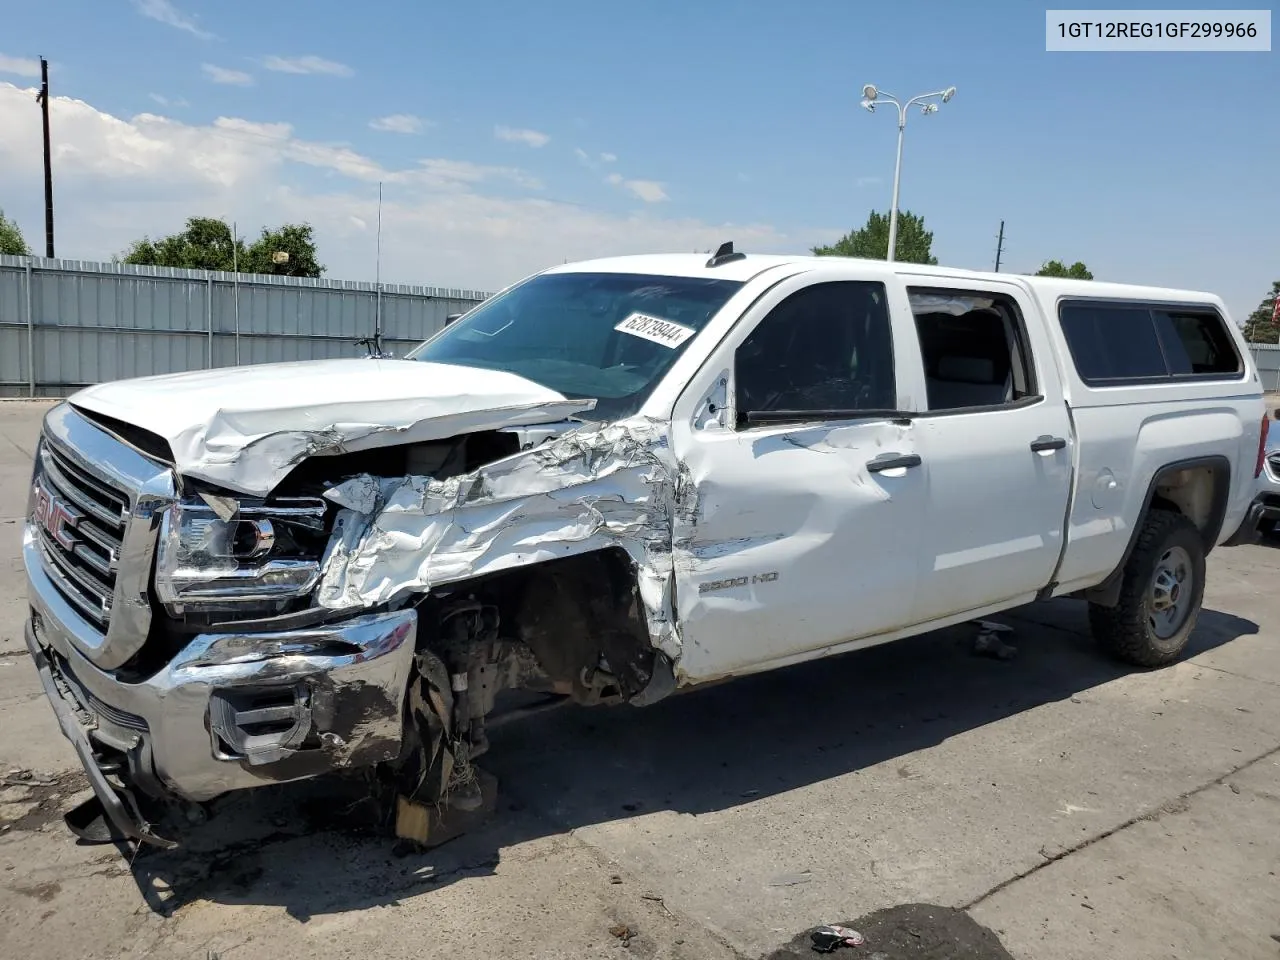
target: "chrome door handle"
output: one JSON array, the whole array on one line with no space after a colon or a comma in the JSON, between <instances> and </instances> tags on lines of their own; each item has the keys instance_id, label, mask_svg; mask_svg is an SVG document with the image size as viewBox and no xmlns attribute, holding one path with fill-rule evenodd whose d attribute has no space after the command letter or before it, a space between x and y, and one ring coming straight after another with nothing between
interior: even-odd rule
<instances>
[{"instance_id":1,"label":"chrome door handle","mask_svg":"<svg viewBox=\"0 0 1280 960\"><path fill-rule=\"evenodd\" d=\"M914 467L922 464L922 458L917 454L884 453L867 462L867 468L869 472L875 473L893 469Z\"/></svg>"}]
</instances>

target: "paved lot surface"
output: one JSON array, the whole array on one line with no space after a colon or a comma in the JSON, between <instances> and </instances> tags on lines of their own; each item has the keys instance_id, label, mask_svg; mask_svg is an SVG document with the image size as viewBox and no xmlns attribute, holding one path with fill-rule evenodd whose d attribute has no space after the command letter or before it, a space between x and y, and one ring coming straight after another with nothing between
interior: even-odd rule
<instances>
[{"instance_id":1,"label":"paved lot surface","mask_svg":"<svg viewBox=\"0 0 1280 960\"><path fill-rule=\"evenodd\" d=\"M0 777L0 957L324 958L328 957L745 958L808 956L808 930L824 922L861 921L869 942L835 956L1077 958L1280 958L1280 601L1275 595L1280 553L1263 548L1226 549L1212 556L1205 611L1186 660L1166 670L1135 673L1093 651L1079 604L1057 601L1011 614L1019 655L1006 662L972 656L964 630L937 634L679 697L652 708L565 712L495 732L489 767L503 779L501 815L491 826L432 853L396 857L385 841L363 834L345 796L335 800L319 783L264 790L227 802L184 853L124 857L112 847L76 846L59 815L82 795L84 780L41 695L22 643L23 586L17 552L29 464L43 404L0 403Z\"/></svg>"}]
</instances>

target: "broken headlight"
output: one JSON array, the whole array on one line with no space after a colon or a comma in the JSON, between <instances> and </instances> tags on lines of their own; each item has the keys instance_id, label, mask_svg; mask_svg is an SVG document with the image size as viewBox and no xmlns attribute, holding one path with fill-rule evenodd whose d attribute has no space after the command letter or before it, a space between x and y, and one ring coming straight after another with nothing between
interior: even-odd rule
<instances>
[{"instance_id":1,"label":"broken headlight","mask_svg":"<svg viewBox=\"0 0 1280 960\"><path fill-rule=\"evenodd\" d=\"M243 503L221 497L185 500L170 507L162 520L155 581L157 597L175 615L198 611L279 612L291 601L306 597L319 579L319 562L324 546L325 501L310 499L283 500L269 504Z\"/></svg>"}]
</instances>

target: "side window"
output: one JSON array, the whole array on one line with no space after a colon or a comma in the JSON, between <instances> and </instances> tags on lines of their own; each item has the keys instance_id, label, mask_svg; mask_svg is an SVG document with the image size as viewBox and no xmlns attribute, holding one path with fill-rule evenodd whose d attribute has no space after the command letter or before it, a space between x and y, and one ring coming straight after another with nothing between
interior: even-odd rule
<instances>
[{"instance_id":1,"label":"side window","mask_svg":"<svg viewBox=\"0 0 1280 960\"><path fill-rule=\"evenodd\" d=\"M1170 308L1153 310L1152 314L1162 342L1171 373L1176 376L1221 375L1239 375L1242 371L1242 363L1223 321L1216 311L1179 310Z\"/></svg>"},{"instance_id":2,"label":"side window","mask_svg":"<svg viewBox=\"0 0 1280 960\"><path fill-rule=\"evenodd\" d=\"M1167 377L1168 373L1160 343L1149 312L1144 306L1081 302L1063 304L1060 310L1060 322L1077 371L1086 383L1126 380L1142 380Z\"/></svg>"},{"instance_id":3,"label":"side window","mask_svg":"<svg viewBox=\"0 0 1280 960\"><path fill-rule=\"evenodd\" d=\"M1201 307L1180 308L1131 303L1088 301L1067 301L1060 306L1060 322L1074 363L1082 380L1091 385L1184 378L1235 378L1243 372L1242 361L1220 315L1214 309Z\"/></svg>"},{"instance_id":4,"label":"side window","mask_svg":"<svg viewBox=\"0 0 1280 960\"><path fill-rule=\"evenodd\" d=\"M909 293L923 360L929 412L1008 405L1036 395L1035 377L1021 315L1015 302L1008 296L988 292L945 289L909 288Z\"/></svg>"},{"instance_id":5,"label":"side window","mask_svg":"<svg viewBox=\"0 0 1280 960\"><path fill-rule=\"evenodd\" d=\"M884 284L858 281L838 281L816 284L793 293L776 306L753 330L735 354L736 404L739 430L749 425L748 414L811 415L831 419L858 410L892 410L897 406L891 327Z\"/></svg>"}]
</instances>

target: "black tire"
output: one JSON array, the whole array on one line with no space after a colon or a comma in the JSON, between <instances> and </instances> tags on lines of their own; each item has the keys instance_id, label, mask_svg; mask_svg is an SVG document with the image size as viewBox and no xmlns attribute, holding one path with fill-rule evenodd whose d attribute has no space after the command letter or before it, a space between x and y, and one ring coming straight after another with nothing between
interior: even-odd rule
<instances>
[{"instance_id":1,"label":"black tire","mask_svg":"<svg viewBox=\"0 0 1280 960\"><path fill-rule=\"evenodd\" d=\"M1201 607L1205 582L1205 553L1203 540L1197 527L1180 513L1155 508L1146 515L1133 551L1125 565L1118 604L1113 608L1090 604L1089 619L1092 634L1103 649L1120 660L1142 668L1160 667L1173 662L1181 655L1196 624ZM1158 608L1171 596L1175 597L1176 616ZM1188 582L1176 580L1176 572L1185 568Z\"/></svg>"}]
</instances>

